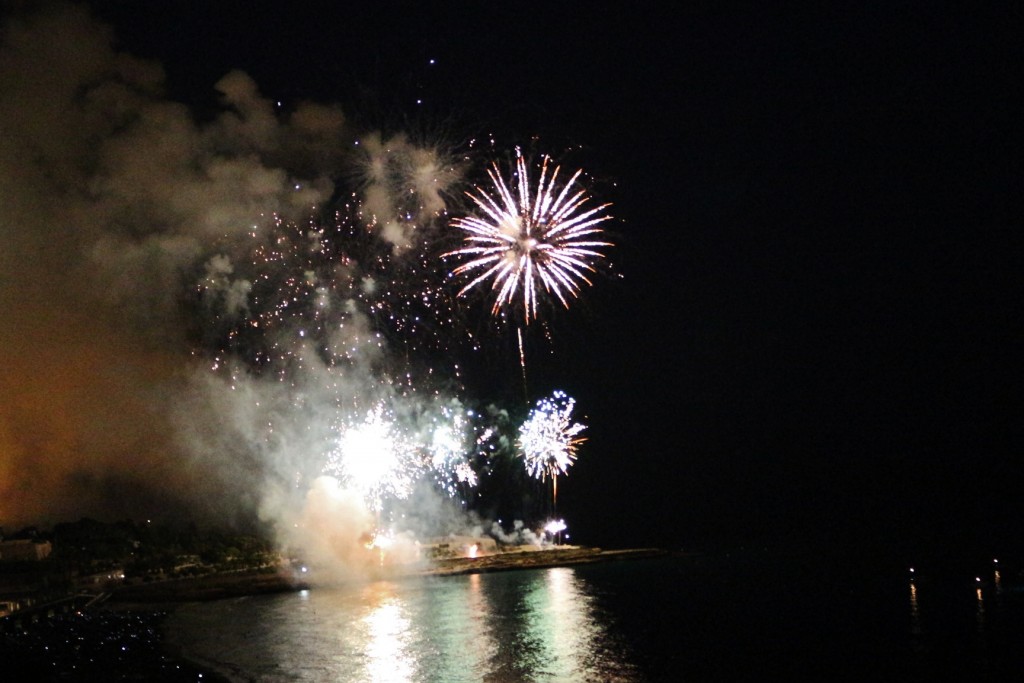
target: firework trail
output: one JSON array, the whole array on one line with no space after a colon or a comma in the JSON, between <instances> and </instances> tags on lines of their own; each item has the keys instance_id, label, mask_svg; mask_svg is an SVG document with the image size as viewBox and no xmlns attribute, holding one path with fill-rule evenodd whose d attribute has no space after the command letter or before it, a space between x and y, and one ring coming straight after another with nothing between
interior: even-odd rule
<instances>
[{"instance_id":1,"label":"firework trail","mask_svg":"<svg viewBox=\"0 0 1024 683\"><path fill-rule=\"evenodd\" d=\"M579 170L562 186L559 182L559 166L549 173L550 157L544 156L536 184L532 185L526 161L518 148L515 168L507 182L496 162L488 172L492 185L490 192L479 187L467 193L482 215L454 218L450 225L465 232L465 246L442 255L467 259L451 272L454 277L467 276L473 278L458 292L459 297L488 280L495 295L491 313L497 316L505 307L521 307L526 324L537 317L538 293L542 290L557 298L566 308L570 297L577 297L582 283L589 285L588 273L594 272L593 262L605 255L599 249L613 245L596 237L604 231L598 226L612 217L604 213L609 204L588 208L589 197L583 189L572 190L583 170Z\"/></svg>"},{"instance_id":2,"label":"firework trail","mask_svg":"<svg viewBox=\"0 0 1024 683\"><path fill-rule=\"evenodd\" d=\"M520 326L517 330L519 357L522 375L524 398L528 398L528 390L525 353L523 339L522 329Z\"/></svg>"},{"instance_id":3,"label":"firework trail","mask_svg":"<svg viewBox=\"0 0 1024 683\"><path fill-rule=\"evenodd\" d=\"M566 472L576 459L576 450L587 438L578 436L586 427L582 423L572 423L572 413L576 401L561 391L554 391L551 397L540 399L526 421L520 428L519 445L528 473L543 482L550 475L553 487L553 505L557 500L557 476Z\"/></svg>"}]
</instances>

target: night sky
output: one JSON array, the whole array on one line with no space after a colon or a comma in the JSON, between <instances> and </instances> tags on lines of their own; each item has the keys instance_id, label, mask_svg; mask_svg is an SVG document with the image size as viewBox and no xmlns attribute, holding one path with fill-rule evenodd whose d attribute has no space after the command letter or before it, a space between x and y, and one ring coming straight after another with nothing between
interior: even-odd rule
<instances>
[{"instance_id":1,"label":"night sky","mask_svg":"<svg viewBox=\"0 0 1024 683\"><path fill-rule=\"evenodd\" d=\"M454 147L493 136L502 155L518 144L561 154L588 171L597 198L613 203L611 275L597 278L570 309L549 311L550 342L532 329L527 380L535 395L561 388L573 395L589 429L577 463L559 484L559 506L577 543L615 547L652 544L688 548L776 542L812 544L870 538L895 548L968 545L981 551L1021 550L1024 423L1020 393L1022 206L1021 10L1008 4L953 9L952 3L854 3L799 10L749 3L680 3L660 9L611 3L408 3L281 3L261 12L244 2L124 2L91 2L94 17L112 26L112 48L164 66L166 97L189 106L198 121L218 111L214 84L234 68L243 71L285 112L304 100L338 105L357 125ZM497 398L522 399L518 360L507 336L493 335L494 351L467 360L470 385ZM17 434L32 421L25 406L0 416L8 449L84 452L89 432L28 442ZM10 331L0 337L11 389L20 378L47 373ZM111 492L133 476L84 475L72 473ZM19 308L25 293L6 278L4 308ZM147 345L156 357L139 365L165 377L171 362ZM75 338L75 317L57 316L63 335ZM4 238L23 229L8 219ZM8 16L33 3L9 3ZM64 501L58 514L79 512ZM136 368L132 382L150 379Z\"/></svg>"}]
</instances>

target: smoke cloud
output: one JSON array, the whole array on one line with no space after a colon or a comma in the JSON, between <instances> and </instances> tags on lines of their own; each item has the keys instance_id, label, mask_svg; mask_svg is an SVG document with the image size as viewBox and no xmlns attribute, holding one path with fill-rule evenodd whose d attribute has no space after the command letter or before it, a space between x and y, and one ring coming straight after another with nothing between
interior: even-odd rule
<instances>
[{"instance_id":1,"label":"smoke cloud","mask_svg":"<svg viewBox=\"0 0 1024 683\"><path fill-rule=\"evenodd\" d=\"M0 256L0 525L46 524L82 515L110 518L185 515L223 521L254 513L282 529L282 543L299 545L313 557L339 557L377 523L372 507L322 472L345 407L357 419L375 406L386 405L394 418L431 448L426 432L462 406L436 390L420 392L384 371L392 354L365 302L386 285L361 263L337 263L330 283L311 269L291 285L316 292L333 325L312 341L304 328L284 322L268 328L254 308L261 281L250 265L253 236L284 224L298 224L345 193L338 179L358 177L360 225L397 258L415 247L417 231L435 221L460 174L443 152L414 144L404 137L354 132L338 107L301 102L282 115L247 74L233 70L213 85L223 107L217 117L199 122L186 106L168 99L161 66L113 50L111 31L78 6L55 4L5 17L0 38ZM197 307L206 319L236 330L252 318L266 347L287 361L287 376L253 372L249 360L196 348ZM416 489L416 509L437 512L445 506ZM433 464L448 466L435 448Z\"/></svg>"}]
</instances>

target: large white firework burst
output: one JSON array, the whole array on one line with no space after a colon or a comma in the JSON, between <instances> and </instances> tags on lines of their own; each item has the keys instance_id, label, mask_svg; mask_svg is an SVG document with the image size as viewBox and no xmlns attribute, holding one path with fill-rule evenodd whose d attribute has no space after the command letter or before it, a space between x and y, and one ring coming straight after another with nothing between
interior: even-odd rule
<instances>
[{"instance_id":1,"label":"large white firework burst","mask_svg":"<svg viewBox=\"0 0 1024 683\"><path fill-rule=\"evenodd\" d=\"M576 401L561 391L555 391L551 397L539 400L526 421L520 428L519 445L527 470L530 475L543 481L548 475L554 479L560 474L564 474L575 461L578 446L587 439L578 435L586 428L582 423L572 423L572 412Z\"/></svg>"},{"instance_id":2,"label":"large white firework burst","mask_svg":"<svg viewBox=\"0 0 1024 683\"><path fill-rule=\"evenodd\" d=\"M419 482L431 479L452 498L459 494L461 485L476 487L477 478L465 454L466 415L454 405L441 406L437 411L433 406L414 411L408 404L400 415L381 400L363 416L344 420L337 428L337 435L323 471L338 478L343 487L359 493L369 509L380 513L390 502L408 499Z\"/></svg>"},{"instance_id":3,"label":"large white firework burst","mask_svg":"<svg viewBox=\"0 0 1024 683\"><path fill-rule=\"evenodd\" d=\"M386 499L404 499L408 497L422 471L422 463L418 453L418 445L408 437L398 425L393 414L382 405L378 405L367 414L361 422L344 426L340 431L335 451L331 453L325 472L338 476L344 487L359 491L370 509L379 512Z\"/></svg>"},{"instance_id":4,"label":"large white firework burst","mask_svg":"<svg viewBox=\"0 0 1024 683\"><path fill-rule=\"evenodd\" d=\"M583 171L579 170L562 186L559 182L560 165L549 173L549 157L543 156L536 185L532 186L526 162L518 148L515 169L507 182L496 162L488 172L493 187L489 192L479 187L467 193L482 215L454 218L451 225L465 232L465 246L444 254L469 259L451 271L453 276L467 275L473 278L459 291L459 297L488 280L495 295L491 313L496 315L505 307L521 302L526 323L537 316L537 296L541 289L557 298L567 308L571 297L577 297L583 283L592 284L587 274L594 272L593 262L605 255L599 250L612 244L597 237L603 230L598 226L612 217L604 212L610 203L588 208L589 197L583 188L572 190Z\"/></svg>"}]
</instances>

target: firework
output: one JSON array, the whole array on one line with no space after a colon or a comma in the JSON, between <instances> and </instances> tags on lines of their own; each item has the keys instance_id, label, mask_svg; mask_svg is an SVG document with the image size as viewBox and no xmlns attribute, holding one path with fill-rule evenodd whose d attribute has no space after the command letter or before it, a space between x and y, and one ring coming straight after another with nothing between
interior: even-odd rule
<instances>
[{"instance_id":1,"label":"firework","mask_svg":"<svg viewBox=\"0 0 1024 683\"><path fill-rule=\"evenodd\" d=\"M302 438L304 462L294 466L296 485L313 473L334 475L344 489L356 493L379 520L420 499L426 484L458 500L495 470L490 462L497 453L510 454L516 446L515 427L500 411L478 420L456 400L443 398L437 367L420 368L421 360L449 365L450 354L436 359L434 352L449 351L460 329L449 273L437 265L438 243L430 225L442 213L427 199L429 185L423 177L399 193L397 157L387 156L385 171L371 173L366 192L384 186L388 201L371 202L355 193L330 213L313 206L305 219L268 212L255 220L244 233L229 233L197 266L188 302L197 320L191 332L197 355L207 355L213 370L236 386L253 390L253 415L260 416L268 453ZM519 152L505 177L497 164L488 172L493 186L470 193L478 215L454 220L466 242L445 255L461 259L453 274L467 279L457 297L489 285L495 295L493 313L521 309L527 323L537 316L538 303L548 296L568 306L588 279L608 242L601 238L606 206L593 204L578 184L582 171L564 175L547 157L531 169ZM519 445L529 473L542 481L565 473L574 461L583 425L570 421L574 401L560 392L541 402L521 431ZM520 329L520 362L525 366L524 335ZM397 221L401 230L389 232L388 225Z\"/></svg>"},{"instance_id":2,"label":"firework","mask_svg":"<svg viewBox=\"0 0 1024 683\"><path fill-rule=\"evenodd\" d=\"M490 192L478 187L467 194L482 215L455 218L450 225L465 232L465 247L443 254L468 259L452 271L453 276L467 275L472 278L459 292L458 297L489 280L495 297L491 313L496 315L505 307L521 304L526 323L537 316L537 298L539 290L550 293L568 308L570 297L577 297L582 283L589 285L588 273L594 272L593 262L605 255L599 250L612 244L595 237L603 232L599 225L612 217L603 212L610 204L588 208L589 197L583 189L572 191L583 170L579 170L563 185L559 184L559 166L549 173L549 157L545 156L540 166L540 175L534 187L531 183L526 162L518 148L515 169L507 183L496 162L488 172L493 188Z\"/></svg>"},{"instance_id":3,"label":"firework","mask_svg":"<svg viewBox=\"0 0 1024 683\"><path fill-rule=\"evenodd\" d=\"M465 433L467 428L466 417L451 406L443 406L437 418L431 418L429 427L431 434L426 437L429 467L438 486L453 498L459 493L458 484L464 484L471 487L477 486L477 477L466 457L465 450Z\"/></svg>"},{"instance_id":4,"label":"firework","mask_svg":"<svg viewBox=\"0 0 1024 683\"><path fill-rule=\"evenodd\" d=\"M553 480L560 474L564 474L576 459L576 449L586 439L578 435L585 429L585 425L571 421L575 400L560 391L555 391L550 398L545 398L538 401L535 408L520 429L519 444L528 472L534 477L543 481L549 475Z\"/></svg>"},{"instance_id":5,"label":"firework","mask_svg":"<svg viewBox=\"0 0 1024 683\"><path fill-rule=\"evenodd\" d=\"M385 498L403 499L409 496L417 479L421 473L421 460L418 456L418 446L403 434L392 414L379 404L366 415L362 422L342 429L335 451L330 456L326 472L338 476L345 487L358 491L372 510L380 512Z\"/></svg>"},{"instance_id":6,"label":"firework","mask_svg":"<svg viewBox=\"0 0 1024 683\"><path fill-rule=\"evenodd\" d=\"M455 476L458 481L472 487L476 486L478 482L477 475L468 462L461 462L455 466Z\"/></svg>"},{"instance_id":7,"label":"firework","mask_svg":"<svg viewBox=\"0 0 1024 683\"><path fill-rule=\"evenodd\" d=\"M460 492L460 485L477 486L477 476L465 454L467 422L465 414L454 400L442 405L402 398L398 405L400 416L382 400L361 418L343 421L323 472L338 477L344 487L358 492L371 509L380 513L388 501L407 499L421 482L430 481L454 499Z\"/></svg>"},{"instance_id":8,"label":"firework","mask_svg":"<svg viewBox=\"0 0 1024 683\"><path fill-rule=\"evenodd\" d=\"M568 528L566 524L562 519L548 521L543 528L544 532L551 536L555 536Z\"/></svg>"}]
</instances>

